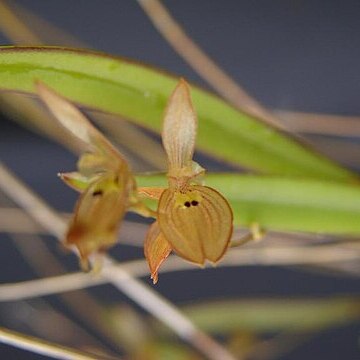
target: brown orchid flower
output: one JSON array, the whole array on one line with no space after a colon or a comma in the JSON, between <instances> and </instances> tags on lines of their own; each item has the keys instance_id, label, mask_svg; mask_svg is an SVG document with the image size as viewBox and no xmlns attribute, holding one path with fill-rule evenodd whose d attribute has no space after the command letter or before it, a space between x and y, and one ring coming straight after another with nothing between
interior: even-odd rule
<instances>
[{"instance_id":1,"label":"brown orchid flower","mask_svg":"<svg viewBox=\"0 0 360 360\"><path fill-rule=\"evenodd\" d=\"M138 208L140 212L144 210L143 205L138 202L136 192L136 183L128 164L123 157L111 144L89 121L74 105L41 82L37 82L36 86L39 96L57 119L69 132L85 145L86 151L80 158L77 165L79 171L60 174L61 180L81 193L74 210L74 214L70 222L64 241L65 246L70 247L75 246L79 253L81 265L84 270L88 270L88 260L90 255L98 255L96 259L101 260L99 255L116 243L120 223L126 211L130 209L134 210Z\"/></svg>"},{"instance_id":2,"label":"brown orchid flower","mask_svg":"<svg viewBox=\"0 0 360 360\"><path fill-rule=\"evenodd\" d=\"M192 104L188 84L181 79L170 98L164 117L162 136L163 143L168 159L168 189L152 188L139 188L139 193L147 197L159 198L157 213L157 220L151 226L147 234L144 246L144 252L150 268L152 280L155 284L158 279L158 269L173 249L181 257L202 267L207 260L214 264L220 260L228 248L233 229L233 214L228 202L222 195L213 188L201 185L200 178L205 172L203 168L192 160L194 151L197 128L197 118Z\"/></svg>"}]
</instances>

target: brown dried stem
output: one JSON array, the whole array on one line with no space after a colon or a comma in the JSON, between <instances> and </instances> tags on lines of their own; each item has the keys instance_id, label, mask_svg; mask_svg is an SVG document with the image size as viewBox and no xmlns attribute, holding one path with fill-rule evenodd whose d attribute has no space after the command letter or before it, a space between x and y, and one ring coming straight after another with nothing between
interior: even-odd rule
<instances>
[{"instance_id":1,"label":"brown dried stem","mask_svg":"<svg viewBox=\"0 0 360 360\"><path fill-rule=\"evenodd\" d=\"M71 360L75 359L80 360L110 360L110 358L98 354L96 355L79 351L71 348L52 343L33 337L22 334L2 328L0 328L0 342L6 344L10 345L42 355L47 356L58 359L66 359Z\"/></svg>"},{"instance_id":2,"label":"brown dried stem","mask_svg":"<svg viewBox=\"0 0 360 360\"><path fill-rule=\"evenodd\" d=\"M360 249L341 247L330 245L320 245L318 246L275 246L263 248L259 247L253 248L232 249L216 267L233 267L258 265L277 266L322 265L354 261L358 261L360 254ZM91 274L80 272L11 284L0 285L0 301L7 301L16 300L59 293L81 289L88 287L100 285L109 282L104 276L94 276ZM175 256L170 256L161 268L160 273L201 269L195 265L184 261ZM145 260L134 260L119 265L120 267L133 276L139 277L148 276L149 270Z\"/></svg>"},{"instance_id":3,"label":"brown dried stem","mask_svg":"<svg viewBox=\"0 0 360 360\"><path fill-rule=\"evenodd\" d=\"M252 97L223 70L187 35L185 31L177 21L172 16L159 0L137 0L139 4L152 22L155 27L159 32L182 58L212 87L222 96L237 108L263 120L264 121L278 127L281 127L277 119L257 101Z\"/></svg>"}]
</instances>

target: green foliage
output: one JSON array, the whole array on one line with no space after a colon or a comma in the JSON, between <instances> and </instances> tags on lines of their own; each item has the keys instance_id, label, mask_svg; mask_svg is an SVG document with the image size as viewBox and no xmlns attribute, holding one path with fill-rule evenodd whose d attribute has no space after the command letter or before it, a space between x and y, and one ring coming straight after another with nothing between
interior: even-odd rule
<instances>
[{"instance_id":1,"label":"green foliage","mask_svg":"<svg viewBox=\"0 0 360 360\"><path fill-rule=\"evenodd\" d=\"M280 331L312 331L334 326L342 325L359 319L359 300L355 298L342 298L322 299L288 299L287 300L277 299L225 301L190 306L185 309L185 313L196 323L206 331L215 332L230 332L236 330L252 331L257 332Z\"/></svg>"},{"instance_id":2,"label":"green foliage","mask_svg":"<svg viewBox=\"0 0 360 360\"><path fill-rule=\"evenodd\" d=\"M360 190L356 184L357 176L311 151L290 137L233 108L217 97L193 86L192 95L199 118L199 129L198 144L200 149L216 157L259 171L276 175L272 177L234 174L208 174L205 183L222 192L230 201L234 211L235 224L248 226L255 222L266 228L277 230L304 231L337 234L360 235ZM178 79L147 67L117 58L86 51L47 47L38 48L14 47L1 47L0 52L0 88L34 93L34 79L40 79L72 100L89 107L118 114L150 129L160 131L163 110L168 97ZM160 186L166 183L164 178L156 176L138 177L140 186ZM344 181L351 180L353 184Z\"/></svg>"},{"instance_id":3,"label":"green foliage","mask_svg":"<svg viewBox=\"0 0 360 360\"><path fill-rule=\"evenodd\" d=\"M159 71L119 58L91 52L52 47L1 47L0 52L0 88L34 93L34 79L40 79L70 99L89 107L117 114L155 131L160 131L165 102L179 79ZM199 149L216 157L259 172L290 176L303 176L339 180L350 180L356 178L353 174L307 148L285 134L233 108L214 95L193 86L192 96L199 119L199 130L197 145Z\"/></svg>"},{"instance_id":4,"label":"green foliage","mask_svg":"<svg viewBox=\"0 0 360 360\"><path fill-rule=\"evenodd\" d=\"M234 224L248 226L255 222L266 228L274 230L314 232L323 233L360 235L360 186L321 180L279 177L231 174L207 174L205 178L206 185L216 188L227 198L231 205L234 213ZM146 176L137 176L138 186L161 186L166 184L166 177L159 175L150 175Z\"/></svg>"}]
</instances>

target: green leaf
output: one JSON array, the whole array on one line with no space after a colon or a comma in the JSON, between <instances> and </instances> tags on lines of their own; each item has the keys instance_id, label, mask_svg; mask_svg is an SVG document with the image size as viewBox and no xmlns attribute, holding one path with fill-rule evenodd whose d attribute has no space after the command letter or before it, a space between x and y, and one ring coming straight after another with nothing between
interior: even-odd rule
<instances>
[{"instance_id":1,"label":"green leaf","mask_svg":"<svg viewBox=\"0 0 360 360\"><path fill-rule=\"evenodd\" d=\"M51 47L0 47L0 88L34 93L34 79L40 79L70 99L91 108L118 114L140 125L156 131L160 131L163 111L169 95L176 85L178 79L151 68L122 59L88 51ZM287 135L235 109L217 97L192 85L192 96L199 119L198 149L221 159L264 173L313 177L325 179L329 178L341 181L355 179L355 175L312 151Z\"/></svg>"},{"instance_id":2,"label":"green leaf","mask_svg":"<svg viewBox=\"0 0 360 360\"><path fill-rule=\"evenodd\" d=\"M227 198L231 205L234 213L234 225L249 226L255 222L265 229L284 231L294 231L336 234L360 235L360 186L314 179L306 179L230 174L206 174L205 183L221 192ZM166 186L166 176L149 176L137 176L138 186Z\"/></svg>"},{"instance_id":3,"label":"green leaf","mask_svg":"<svg viewBox=\"0 0 360 360\"><path fill-rule=\"evenodd\" d=\"M335 298L331 299L291 299L286 300L276 299L265 299L261 300L257 299L233 301L221 301L213 303L189 306L182 310L200 327L206 331L220 333L225 333L240 330L254 331L258 332L277 331L302 331L317 330L329 327L342 325L359 320L359 300L355 298Z\"/></svg>"}]
</instances>

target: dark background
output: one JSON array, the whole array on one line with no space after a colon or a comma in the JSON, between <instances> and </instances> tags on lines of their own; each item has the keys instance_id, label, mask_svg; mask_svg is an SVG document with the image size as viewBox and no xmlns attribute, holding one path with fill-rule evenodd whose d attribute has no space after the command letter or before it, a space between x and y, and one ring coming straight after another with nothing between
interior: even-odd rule
<instances>
[{"instance_id":1,"label":"dark background","mask_svg":"<svg viewBox=\"0 0 360 360\"><path fill-rule=\"evenodd\" d=\"M276 0L270 1L216 0L179 1L171 0L164 3L193 39L235 79L262 103L271 108L340 114L360 115L360 2L356 0L337 1L323 0ZM135 1L127 0L87 0L65 1L22 0L17 2L71 33L95 49L130 58L166 69L205 86L196 74L181 60L156 31ZM345 278L271 267L241 267L236 268L188 272L162 275L156 289L166 297L179 304L207 299L247 297L280 297L333 296L341 294L358 294L360 287L357 278ZM49 141L22 129L2 117L0 132L0 155L2 160L34 189L48 200L51 205L60 210L70 211L76 195L56 179L57 171L74 169L74 158L70 153ZM359 323L321 333L283 359L356 359L359 355L358 349ZM0 281L7 282L30 279L35 276L24 263L9 239L3 235L0 256ZM0 346L0 359L40 359L40 356ZM142 257L142 251L124 247L112 251L122 260ZM11 304L0 304L0 323L9 327L17 325L4 315ZM107 301L128 301L106 287L100 287ZM70 259L68 266L75 271L77 265L75 259ZM0 44L9 44L8 40L0 36Z\"/></svg>"}]
</instances>

